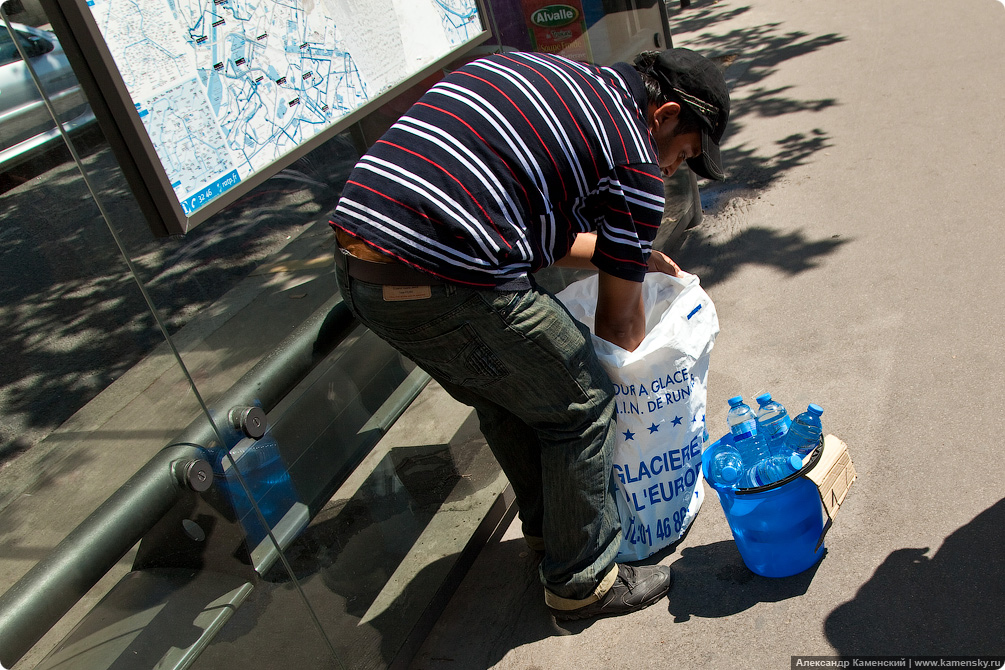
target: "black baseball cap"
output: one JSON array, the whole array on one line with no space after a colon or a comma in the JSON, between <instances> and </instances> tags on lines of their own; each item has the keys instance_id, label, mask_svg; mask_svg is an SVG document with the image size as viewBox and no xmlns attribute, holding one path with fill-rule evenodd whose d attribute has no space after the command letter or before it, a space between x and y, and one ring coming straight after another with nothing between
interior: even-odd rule
<instances>
[{"instance_id":1,"label":"black baseball cap","mask_svg":"<svg viewBox=\"0 0 1005 670\"><path fill-rule=\"evenodd\" d=\"M687 106L699 118L703 153L687 160L690 169L698 175L705 178L720 181L725 178L721 165L719 144L726 127L729 114L730 100L724 76L716 64L704 56L685 48L674 48L660 52L648 73L659 82L664 97Z\"/></svg>"}]
</instances>

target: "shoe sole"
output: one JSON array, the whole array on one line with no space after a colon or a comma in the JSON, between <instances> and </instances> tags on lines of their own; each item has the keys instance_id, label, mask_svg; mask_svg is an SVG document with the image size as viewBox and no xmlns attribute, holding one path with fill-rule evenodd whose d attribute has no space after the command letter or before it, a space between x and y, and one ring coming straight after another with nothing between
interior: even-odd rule
<instances>
[{"instance_id":1,"label":"shoe sole","mask_svg":"<svg viewBox=\"0 0 1005 670\"><path fill-rule=\"evenodd\" d=\"M575 614L574 611L570 614L554 610L550 610L557 621L573 621L629 614L643 610L651 606L667 595L665 593L651 602L628 610L618 611L601 611L594 613L589 613Z\"/></svg>"}]
</instances>

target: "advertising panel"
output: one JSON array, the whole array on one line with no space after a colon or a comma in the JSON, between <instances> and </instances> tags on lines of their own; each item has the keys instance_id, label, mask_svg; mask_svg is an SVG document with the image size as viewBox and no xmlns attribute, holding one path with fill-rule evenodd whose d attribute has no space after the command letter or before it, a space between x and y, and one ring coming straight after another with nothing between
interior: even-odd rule
<instances>
[{"instance_id":1,"label":"advertising panel","mask_svg":"<svg viewBox=\"0 0 1005 670\"><path fill-rule=\"evenodd\" d=\"M581 0L565 0L558 2L551 0L522 0L525 21L531 34L533 50L548 53L558 53L572 59L588 62L592 61L585 17Z\"/></svg>"}]
</instances>

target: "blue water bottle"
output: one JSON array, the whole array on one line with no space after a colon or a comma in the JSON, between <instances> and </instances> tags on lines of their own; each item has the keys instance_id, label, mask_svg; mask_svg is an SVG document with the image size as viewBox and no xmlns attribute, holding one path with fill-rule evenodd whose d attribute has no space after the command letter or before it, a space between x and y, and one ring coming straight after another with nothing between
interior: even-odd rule
<instances>
[{"instance_id":1,"label":"blue water bottle","mask_svg":"<svg viewBox=\"0 0 1005 670\"><path fill-rule=\"evenodd\" d=\"M810 403L806 411L798 415L792 423L786 436L785 445L788 449L803 457L809 454L819 445L822 433L821 417L823 410L820 406Z\"/></svg>"},{"instance_id":2,"label":"blue water bottle","mask_svg":"<svg viewBox=\"0 0 1005 670\"><path fill-rule=\"evenodd\" d=\"M731 488L736 486L740 480L744 470L742 459L738 450L727 442L721 441L711 448L715 449L708 459L709 483L724 488Z\"/></svg>"},{"instance_id":3,"label":"blue water bottle","mask_svg":"<svg viewBox=\"0 0 1005 670\"><path fill-rule=\"evenodd\" d=\"M784 452L785 448L783 445L783 452L761 460L750 469L749 476L753 486L763 486L783 479L797 472L802 469L802 458L794 452Z\"/></svg>"},{"instance_id":4,"label":"blue water bottle","mask_svg":"<svg viewBox=\"0 0 1005 670\"><path fill-rule=\"evenodd\" d=\"M772 398L770 393L765 393L756 397L758 408L756 418L758 429L758 433L763 439L771 455L777 455L783 452L786 435L791 424L791 419L783 405Z\"/></svg>"},{"instance_id":5,"label":"blue water bottle","mask_svg":"<svg viewBox=\"0 0 1005 670\"><path fill-rule=\"evenodd\" d=\"M225 459L221 468L224 472L226 487L238 518L245 530L249 541L253 546L264 539L267 532L251 505L249 494L254 500L269 527L275 527L299 499L286 465L280 453L278 445L271 432L267 432L263 437L257 440L245 439L229 453L248 490L242 486L229 459Z\"/></svg>"},{"instance_id":6,"label":"blue water bottle","mask_svg":"<svg viewBox=\"0 0 1005 670\"><path fill-rule=\"evenodd\" d=\"M734 445L741 457L747 472L741 477L740 486L746 486L755 485L750 481L749 472L760 460L770 455L766 446L758 434L756 417L750 407L744 403L741 396L736 396L728 400L730 408L727 414L727 423L730 429Z\"/></svg>"}]
</instances>

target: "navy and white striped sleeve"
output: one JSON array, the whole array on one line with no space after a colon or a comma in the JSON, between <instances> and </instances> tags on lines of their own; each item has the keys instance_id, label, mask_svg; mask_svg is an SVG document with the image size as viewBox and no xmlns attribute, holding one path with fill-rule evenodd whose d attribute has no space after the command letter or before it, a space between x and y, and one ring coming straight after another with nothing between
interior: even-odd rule
<instances>
[{"instance_id":1,"label":"navy and white striped sleeve","mask_svg":"<svg viewBox=\"0 0 1005 670\"><path fill-rule=\"evenodd\" d=\"M597 245L592 261L600 270L621 278L640 282L644 280L653 240L657 234L664 210L663 181L658 167L650 162L616 166L610 179L604 184L603 197L597 229Z\"/></svg>"}]
</instances>

